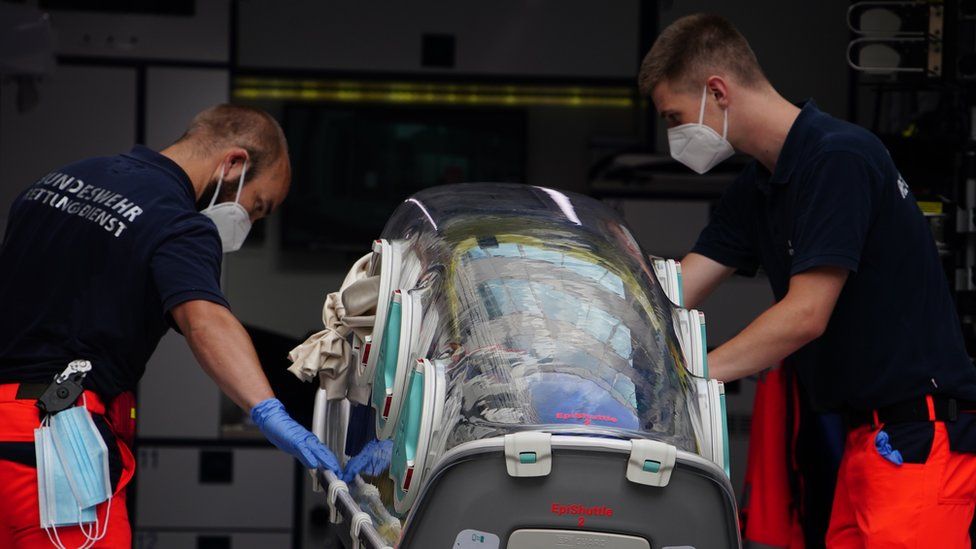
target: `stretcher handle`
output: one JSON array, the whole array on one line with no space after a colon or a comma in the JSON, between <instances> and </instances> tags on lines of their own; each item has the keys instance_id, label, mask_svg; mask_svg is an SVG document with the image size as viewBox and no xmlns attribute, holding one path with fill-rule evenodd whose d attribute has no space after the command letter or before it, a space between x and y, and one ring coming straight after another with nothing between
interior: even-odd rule
<instances>
[{"instance_id":1,"label":"stretcher handle","mask_svg":"<svg viewBox=\"0 0 976 549\"><path fill-rule=\"evenodd\" d=\"M347 489L339 489L336 495L336 509L340 517L339 522L343 524L352 524L356 515L362 511ZM371 521L361 524L357 536L361 547L365 549L392 549L378 534ZM331 484L337 482L341 482L333 472L326 470L318 470L319 481L327 493Z\"/></svg>"}]
</instances>

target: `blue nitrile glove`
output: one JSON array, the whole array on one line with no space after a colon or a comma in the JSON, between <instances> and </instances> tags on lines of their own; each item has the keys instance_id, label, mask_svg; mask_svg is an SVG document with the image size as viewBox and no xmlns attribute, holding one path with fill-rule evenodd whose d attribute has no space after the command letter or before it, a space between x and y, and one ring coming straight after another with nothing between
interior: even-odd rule
<instances>
[{"instance_id":1,"label":"blue nitrile glove","mask_svg":"<svg viewBox=\"0 0 976 549\"><path fill-rule=\"evenodd\" d=\"M361 452L349 460L342 475L342 480L350 484L355 478L357 474L364 473L369 476L377 476L390 467L392 457L393 441L389 440L380 441L378 440L373 440L364 446Z\"/></svg>"},{"instance_id":2,"label":"blue nitrile glove","mask_svg":"<svg viewBox=\"0 0 976 549\"><path fill-rule=\"evenodd\" d=\"M337 474L341 473L341 468L335 456L315 435L291 418L286 411L282 403L277 398L269 398L252 407L251 418L268 440L281 450L297 458L308 469L327 469Z\"/></svg>"},{"instance_id":3,"label":"blue nitrile glove","mask_svg":"<svg viewBox=\"0 0 976 549\"><path fill-rule=\"evenodd\" d=\"M899 466L903 464L903 458L899 451L892 449L889 439L889 435L881 429L876 436L875 445L878 452L883 458Z\"/></svg>"}]
</instances>

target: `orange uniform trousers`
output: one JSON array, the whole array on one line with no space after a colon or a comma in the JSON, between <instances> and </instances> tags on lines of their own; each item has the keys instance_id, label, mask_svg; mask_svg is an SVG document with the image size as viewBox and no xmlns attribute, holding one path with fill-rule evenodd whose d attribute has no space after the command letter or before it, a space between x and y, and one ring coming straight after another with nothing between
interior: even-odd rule
<instances>
[{"instance_id":1,"label":"orange uniform trousers","mask_svg":"<svg viewBox=\"0 0 976 549\"><path fill-rule=\"evenodd\" d=\"M882 427L867 425L853 429L848 435L840 467L826 544L829 549L897 549L908 548L971 549L969 530L976 503L976 454L951 451L945 423L934 421L934 437L926 463L905 463L899 466L881 456L875 446L875 437Z\"/></svg>"}]
</instances>

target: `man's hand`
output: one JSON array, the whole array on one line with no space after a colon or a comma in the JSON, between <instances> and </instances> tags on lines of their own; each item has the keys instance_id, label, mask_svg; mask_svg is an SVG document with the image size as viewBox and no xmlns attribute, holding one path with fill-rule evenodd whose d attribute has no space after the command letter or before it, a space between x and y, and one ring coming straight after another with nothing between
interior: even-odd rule
<instances>
[{"instance_id":1,"label":"man's hand","mask_svg":"<svg viewBox=\"0 0 976 549\"><path fill-rule=\"evenodd\" d=\"M362 450L348 461L341 477L346 483L352 483L356 475L363 474L370 476L377 476L390 467L392 458L393 440L373 440L366 444Z\"/></svg>"},{"instance_id":2,"label":"man's hand","mask_svg":"<svg viewBox=\"0 0 976 549\"><path fill-rule=\"evenodd\" d=\"M724 381L732 381L761 371L775 365L824 333L837 301L849 274L848 270L836 267L817 267L791 277L788 293L781 301L763 313L737 336L709 354L708 359L710 377Z\"/></svg>"},{"instance_id":3,"label":"man's hand","mask_svg":"<svg viewBox=\"0 0 976 549\"><path fill-rule=\"evenodd\" d=\"M682 284L685 308L690 309L698 308L720 283L735 272L734 268L728 267L700 254L690 253L681 260Z\"/></svg>"},{"instance_id":4,"label":"man's hand","mask_svg":"<svg viewBox=\"0 0 976 549\"><path fill-rule=\"evenodd\" d=\"M295 457L308 469L326 469L340 475L342 470L334 454L312 433L291 418L280 401L274 398L270 398L257 404L251 411L251 418L265 436L277 447L283 451Z\"/></svg>"}]
</instances>

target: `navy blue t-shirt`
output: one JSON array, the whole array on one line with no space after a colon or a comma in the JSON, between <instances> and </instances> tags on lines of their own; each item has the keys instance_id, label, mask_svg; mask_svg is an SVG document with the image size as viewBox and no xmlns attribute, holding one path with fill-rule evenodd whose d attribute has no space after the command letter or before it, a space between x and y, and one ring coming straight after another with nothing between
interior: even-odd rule
<instances>
[{"instance_id":1,"label":"navy blue t-shirt","mask_svg":"<svg viewBox=\"0 0 976 549\"><path fill-rule=\"evenodd\" d=\"M692 251L746 272L755 272L760 265L767 273L777 302L787 294L790 276L821 266L841 267L851 271L823 336L789 358L816 407L831 410L869 410L930 394L940 394L976 402L976 368L966 354L959 321L929 225L883 144L872 133L819 111L812 102L807 102L790 130L772 174L756 161L750 164L726 192Z\"/></svg>"},{"instance_id":2,"label":"navy blue t-shirt","mask_svg":"<svg viewBox=\"0 0 976 549\"><path fill-rule=\"evenodd\" d=\"M84 385L107 399L136 386L154 349L169 327L168 312L175 306L191 300L205 300L228 306L219 286L222 253L220 239L213 221L196 211L194 190L187 175L174 161L139 145L127 154L79 161L46 175L18 196L11 209L0 255L0 382L48 382L73 359L89 359L93 366Z\"/></svg>"}]
</instances>

